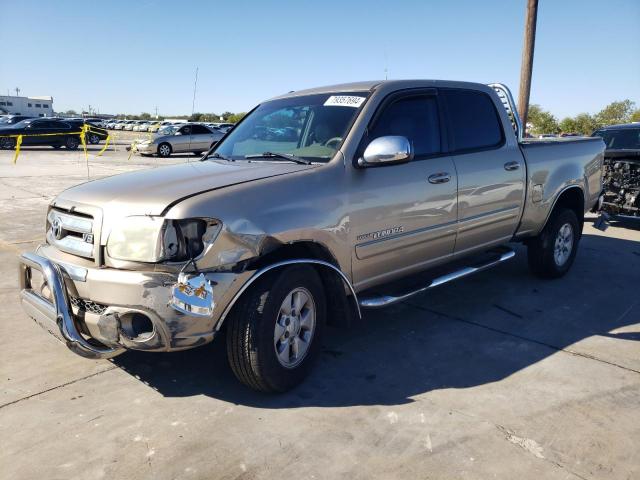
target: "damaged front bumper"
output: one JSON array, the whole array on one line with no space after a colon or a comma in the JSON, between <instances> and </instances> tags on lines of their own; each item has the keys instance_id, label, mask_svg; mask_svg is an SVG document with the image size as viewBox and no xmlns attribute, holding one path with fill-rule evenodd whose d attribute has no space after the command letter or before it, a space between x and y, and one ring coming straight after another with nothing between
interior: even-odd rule
<instances>
[{"instance_id":1,"label":"damaged front bumper","mask_svg":"<svg viewBox=\"0 0 640 480\"><path fill-rule=\"evenodd\" d=\"M107 268L93 268L69 264L63 261L56 261L54 249L46 244L35 253L25 253L20 258L20 296L23 310L42 327L67 345L69 349L82 356L90 358L110 358L128 349L152 351L169 351L187 349L207 343L213 339L225 308L253 272L234 273L228 272L212 272L204 274L199 283L207 285L210 308L204 316L201 311L176 310L174 293L179 286L178 275L164 272L145 272Z\"/></svg>"}]
</instances>

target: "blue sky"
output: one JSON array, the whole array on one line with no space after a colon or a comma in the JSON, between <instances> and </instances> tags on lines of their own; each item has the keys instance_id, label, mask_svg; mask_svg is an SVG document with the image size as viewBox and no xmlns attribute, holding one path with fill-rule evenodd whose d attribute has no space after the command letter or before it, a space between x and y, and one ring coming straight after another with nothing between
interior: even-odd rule
<instances>
[{"instance_id":1,"label":"blue sky","mask_svg":"<svg viewBox=\"0 0 640 480\"><path fill-rule=\"evenodd\" d=\"M431 78L506 83L517 93L526 0L354 1L345 0L287 1L107 1L103 2L3 0L0 10L2 15L0 77L0 93L19 86L23 95L53 95L55 110L78 109L91 105L104 113L153 111L156 105L161 115L190 113L195 67L200 67L195 110L203 112L246 111L260 101L287 91L334 83L384 78L386 64L389 78ZM595 112L611 101L628 98L640 105L640 0L540 0L531 100L561 117L582 112Z\"/></svg>"}]
</instances>

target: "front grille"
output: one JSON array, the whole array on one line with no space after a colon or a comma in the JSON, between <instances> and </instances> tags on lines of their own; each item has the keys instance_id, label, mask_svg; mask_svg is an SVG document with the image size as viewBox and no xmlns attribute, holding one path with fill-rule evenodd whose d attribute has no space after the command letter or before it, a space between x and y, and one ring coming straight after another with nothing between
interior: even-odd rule
<instances>
[{"instance_id":1,"label":"front grille","mask_svg":"<svg viewBox=\"0 0 640 480\"><path fill-rule=\"evenodd\" d=\"M50 210L47 217L47 241L62 251L87 258L93 258L95 237L94 226L94 219L89 215L83 214L76 212L63 210L55 208Z\"/></svg>"},{"instance_id":2,"label":"front grille","mask_svg":"<svg viewBox=\"0 0 640 480\"><path fill-rule=\"evenodd\" d=\"M69 299L72 305L80 310L100 315L104 313L108 307L108 306L89 300L70 296Z\"/></svg>"}]
</instances>

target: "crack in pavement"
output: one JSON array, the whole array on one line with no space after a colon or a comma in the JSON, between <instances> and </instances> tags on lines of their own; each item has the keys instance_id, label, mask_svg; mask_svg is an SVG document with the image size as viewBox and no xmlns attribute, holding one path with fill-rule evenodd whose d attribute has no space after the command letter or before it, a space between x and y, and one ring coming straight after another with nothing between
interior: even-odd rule
<instances>
[{"instance_id":1,"label":"crack in pavement","mask_svg":"<svg viewBox=\"0 0 640 480\"><path fill-rule=\"evenodd\" d=\"M558 351L592 360L631 372L640 374L640 371L635 369L602 359L592 355L571 350L511 332L454 316L408 302L401 302L404 304L413 308L441 316L453 320L482 328L533 343Z\"/></svg>"},{"instance_id":2,"label":"crack in pavement","mask_svg":"<svg viewBox=\"0 0 640 480\"><path fill-rule=\"evenodd\" d=\"M30 395L8 402L4 404L0 405L0 409L4 408L35 397L48 392L71 385L76 383L96 376L119 368L118 366L111 366L111 367L89 375L84 376L56 386L52 387Z\"/></svg>"}]
</instances>

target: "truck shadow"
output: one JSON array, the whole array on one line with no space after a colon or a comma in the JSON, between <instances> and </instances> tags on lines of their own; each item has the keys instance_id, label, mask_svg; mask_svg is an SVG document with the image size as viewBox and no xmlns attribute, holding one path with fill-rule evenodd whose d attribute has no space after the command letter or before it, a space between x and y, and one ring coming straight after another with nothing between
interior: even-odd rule
<instances>
[{"instance_id":1,"label":"truck shadow","mask_svg":"<svg viewBox=\"0 0 640 480\"><path fill-rule=\"evenodd\" d=\"M348 329L328 328L318 363L309 378L292 392L279 395L260 394L245 387L236 380L228 366L223 337L204 347L189 351L166 354L128 352L111 361L166 397L205 395L233 403L263 408L332 407L363 405L394 405L412 402L412 397L432 390L473 387L501 380L552 355L568 355L560 351L572 345L571 350L636 370L640 369L639 347L628 343L640 340L640 303L637 295L640 266L640 242L586 234L572 270L564 279L546 281L535 278L527 272L525 248L519 247L516 259L495 269L427 293L401 305L378 311L365 311L364 319ZM593 336L604 337L597 344L586 342L577 347L575 343ZM633 325L621 332L615 330Z\"/></svg>"}]
</instances>

